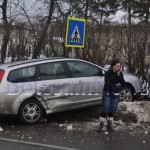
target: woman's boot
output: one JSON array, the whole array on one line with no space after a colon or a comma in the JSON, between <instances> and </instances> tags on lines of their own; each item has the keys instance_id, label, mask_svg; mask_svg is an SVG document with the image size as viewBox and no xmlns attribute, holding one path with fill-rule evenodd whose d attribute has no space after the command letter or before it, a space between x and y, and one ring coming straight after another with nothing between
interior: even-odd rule
<instances>
[{"instance_id":1,"label":"woman's boot","mask_svg":"<svg viewBox=\"0 0 150 150\"><path fill-rule=\"evenodd\" d=\"M99 125L97 129L97 132L101 132L103 129L105 121L105 118L101 117L100 117L99 121L100 121Z\"/></svg>"},{"instance_id":2,"label":"woman's boot","mask_svg":"<svg viewBox=\"0 0 150 150\"><path fill-rule=\"evenodd\" d=\"M113 124L113 117L108 117L107 120L107 130L113 132L114 131Z\"/></svg>"}]
</instances>

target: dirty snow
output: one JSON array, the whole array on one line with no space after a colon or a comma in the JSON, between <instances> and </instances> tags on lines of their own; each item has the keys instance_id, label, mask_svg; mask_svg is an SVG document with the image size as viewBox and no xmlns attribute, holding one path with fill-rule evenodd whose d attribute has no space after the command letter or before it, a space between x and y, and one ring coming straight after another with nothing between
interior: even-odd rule
<instances>
[{"instance_id":1,"label":"dirty snow","mask_svg":"<svg viewBox=\"0 0 150 150\"><path fill-rule=\"evenodd\" d=\"M63 124L59 124L59 127L63 127L64 125Z\"/></svg>"},{"instance_id":2,"label":"dirty snow","mask_svg":"<svg viewBox=\"0 0 150 150\"><path fill-rule=\"evenodd\" d=\"M69 131L73 130L73 128L72 124L67 127L67 131Z\"/></svg>"},{"instance_id":3,"label":"dirty snow","mask_svg":"<svg viewBox=\"0 0 150 150\"><path fill-rule=\"evenodd\" d=\"M0 132L3 132L3 130L1 126L0 128Z\"/></svg>"},{"instance_id":4,"label":"dirty snow","mask_svg":"<svg viewBox=\"0 0 150 150\"><path fill-rule=\"evenodd\" d=\"M143 141L143 145L144 144L147 142Z\"/></svg>"},{"instance_id":5,"label":"dirty snow","mask_svg":"<svg viewBox=\"0 0 150 150\"><path fill-rule=\"evenodd\" d=\"M134 135L138 133L135 132L141 132L141 128L145 136L150 133L150 101L137 101L133 102L121 102L118 107L117 112L115 115L114 122L114 126L115 130L120 131L124 131L127 129L131 130L130 134L134 136ZM71 115L68 115L68 114L62 119L60 116L61 120L51 120L52 125L55 126L59 127L62 130L70 132L73 131L79 131L87 133L87 132L92 131L96 131L97 128L99 124L99 120L100 112L101 111L99 107L95 107L92 109L90 108L85 111L84 110L82 115L80 110L77 112L77 117L76 115L74 119ZM19 136L23 139L25 138L24 135L22 136L22 131L16 130L16 133L19 138ZM107 134L107 132L106 123L103 129L106 136ZM44 119L40 122L47 123L49 123L50 122L46 119ZM12 132L10 131L5 131L4 134L9 134ZM25 135L26 136L30 139L32 139L33 138L29 135ZM3 128L1 126L0 128L0 132L3 132ZM12 130L14 130L14 125L12 125ZM133 130L135 129L139 128L138 129L140 130ZM80 115L78 115L79 112Z\"/></svg>"},{"instance_id":6,"label":"dirty snow","mask_svg":"<svg viewBox=\"0 0 150 150\"><path fill-rule=\"evenodd\" d=\"M148 101L142 101L140 102L124 102L120 103L118 108L120 112L121 111L124 111L121 113L127 113L125 114L131 113L136 115L137 122L140 124L141 124L145 123L150 124L150 102Z\"/></svg>"},{"instance_id":7,"label":"dirty snow","mask_svg":"<svg viewBox=\"0 0 150 150\"><path fill-rule=\"evenodd\" d=\"M144 130L145 134L148 134L150 131L150 102L148 101L138 101L133 102L122 102L119 104L117 112L115 116L114 125L115 130L123 130L123 131L127 128L131 130L132 130L135 128L139 128ZM65 121L64 124L60 124L59 127L62 127L67 128L67 131L75 130L76 131L78 130L86 132L90 130L95 130L97 127L99 123L99 119L95 119L91 118L91 121L87 121L71 122L71 125L69 122ZM134 134L136 133L131 133Z\"/></svg>"},{"instance_id":8,"label":"dirty snow","mask_svg":"<svg viewBox=\"0 0 150 150\"><path fill-rule=\"evenodd\" d=\"M110 133L106 132L105 131L105 135L108 135Z\"/></svg>"}]
</instances>

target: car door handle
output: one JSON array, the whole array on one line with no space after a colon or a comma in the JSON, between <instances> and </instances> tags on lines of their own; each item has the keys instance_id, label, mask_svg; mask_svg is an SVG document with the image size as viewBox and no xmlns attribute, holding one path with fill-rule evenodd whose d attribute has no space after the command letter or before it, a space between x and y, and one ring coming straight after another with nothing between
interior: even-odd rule
<instances>
[{"instance_id":1,"label":"car door handle","mask_svg":"<svg viewBox=\"0 0 150 150\"><path fill-rule=\"evenodd\" d=\"M41 86L43 88L47 88L49 86L45 84Z\"/></svg>"},{"instance_id":2,"label":"car door handle","mask_svg":"<svg viewBox=\"0 0 150 150\"><path fill-rule=\"evenodd\" d=\"M78 81L77 84L84 84L84 82L82 81Z\"/></svg>"}]
</instances>

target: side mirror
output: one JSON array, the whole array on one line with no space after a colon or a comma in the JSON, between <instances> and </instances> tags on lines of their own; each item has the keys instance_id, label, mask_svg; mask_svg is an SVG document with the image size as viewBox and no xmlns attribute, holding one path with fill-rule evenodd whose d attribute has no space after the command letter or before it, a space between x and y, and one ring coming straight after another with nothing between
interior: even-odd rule
<instances>
[{"instance_id":1,"label":"side mirror","mask_svg":"<svg viewBox=\"0 0 150 150\"><path fill-rule=\"evenodd\" d=\"M104 70L100 70L99 73L100 76L105 76L105 71Z\"/></svg>"},{"instance_id":2,"label":"side mirror","mask_svg":"<svg viewBox=\"0 0 150 150\"><path fill-rule=\"evenodd\" d=\"M105 71L103 69L102 72L101 76L105 76Z\"/></svg>"}]
</instances>

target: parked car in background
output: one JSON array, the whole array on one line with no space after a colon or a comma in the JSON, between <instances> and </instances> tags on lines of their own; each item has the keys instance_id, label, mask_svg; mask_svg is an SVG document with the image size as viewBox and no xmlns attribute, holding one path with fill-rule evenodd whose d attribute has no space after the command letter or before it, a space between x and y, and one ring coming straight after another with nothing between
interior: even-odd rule
<instances>
[{"instance_id":1,"label":"parked car in background","mask_svg":"<svg viewBox=\"0 0 150 150\"><path fill-rule=\"evenodd\" d=\"M39 122L44 115L67 110L74 109L96 105L100 104L102 98L102 94L104 83L104 75L107 70L95 64L82 60L78 59L66 58L50 58L48 59L35 59L23 61L16 62L0 65L0 114L13 114L18 115L19 119L23 122L27 124L35 124ZM132 101L134 97L140 97L142 92L142 87L139 79L135 76L131 74L124 73L124 77L128 88L124 92L124 100L128 101Z\"/></svg>"}]
</instances>

